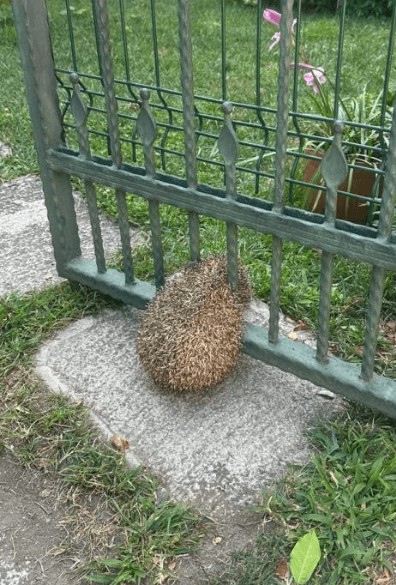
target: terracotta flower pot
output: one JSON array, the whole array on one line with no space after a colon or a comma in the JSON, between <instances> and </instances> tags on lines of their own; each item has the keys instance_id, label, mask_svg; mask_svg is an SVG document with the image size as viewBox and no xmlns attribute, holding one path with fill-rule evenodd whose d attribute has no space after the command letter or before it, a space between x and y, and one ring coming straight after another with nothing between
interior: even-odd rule
<instances>
[{"instance_id":1,"label":"terracotta flower pot","mask_svg":"<svg viewBox=\"0 0 396 585\"><path fill-rule=\"evenodd\" d=\"M370 205L369 201L366 203L361 201L344 195L340 195L338 191L347 191L357 195L372 199L372 190L377 176L372 167L365 161L357 161L358 166L367 167L367 170L363 169L349 169L348 178L338 187L337 206L337 211L336 215L337 219L347 220L354 223L363 224L367 223ZM324 214L326 198L326 192L307 187L310 192L308 198L308 209L316 213ZM325 185L319 169L320 161L310 159L306 167L303 178L305 182L310 182ZM383 181L382 178L379 187L379 193L381 193ZM321 156L323 153L311 152L317 156Z\"/></svg>"}]
</instances>

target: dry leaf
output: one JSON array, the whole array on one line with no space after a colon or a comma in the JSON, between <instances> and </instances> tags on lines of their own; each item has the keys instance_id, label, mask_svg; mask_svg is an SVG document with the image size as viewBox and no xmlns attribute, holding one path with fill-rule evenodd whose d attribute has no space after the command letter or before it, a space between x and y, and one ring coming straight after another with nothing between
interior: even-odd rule
<instances>
[{"instance_id":1,"label":"dry leaf","mask_svg":"<svg viewBox=\"0 0 396 585\"><path fill-rule=\"evenodd\" d=\"M111 438L111 442L112 446L123 454L124 454L126 450L129 446L129 444L128 440L122 438L114 434Z\"/></svg>"},{"instance_id":2,"label":"dry leaf","mask_svg":"<svg viewBox=\"0 0 396 585\"><path fill-rule=\"evenodd\" d=\"M289 571L288 563L286 559L279 559L277 563L275 572L275 576L282 580L286 580L288 579Z\"/></svg>"},{"instance_id":3,"label":"dry leaf","mask_svg":"<svg viewBox=\"0 0 396 585\"><path fill-rule=\"evenodd\" d=\"M173 560L168 563L168 568L170 571L174 571L176 567L176 560Z\"/></svg>"},{"instance_id":4,"label":"dry leaf","mask_svg":"<svg viewBox=\"0 0 396 585\"><path fill-rule=\"evenodd\" d=\"M330 399L334 399L336 396L337 395L330 391L325 389L322 389L317 392L317 395Z\"/></svg>"},{"instance_id":5,"label":"dry leaf","mask_svg":"<svg viewBox=\"0 0 396 585\"><path fill-rule=\"evenodd\" d=\"M44 499L51 495L51 490L47 488L40 492L40 497Z\"/></svg>"},{"instance_id":6,"label":"dry leaf","mask_svg":"<svg viewBox=\"0 0 396 585\"><path fill-rule=\"evenodd\" d=\"M363 355L364 346L363 345L359 345L355 347L354 352L354 353L360 357Z\"/></svg>"},{"instance_id":7,"label":"dry leaf","mask_svg":"<svg viewBox=\"0 0 396 585\"><path fill-rule=\"evenodd\" d=\"M384 325L380 327L381 332L387 340L394 344L396 340L396 321L389 321L384 324Z\"/></svg>"},{"instance_id":8,"label":"dry leaf","mask_svg":"<svg viewBox=\"0 0 396 585\"><path fill-rule=\"evenodd\" d=\"M339 483L336 477L332 471L329 471L329 474L330 476L337 488L339 487Z\"/></svg>"},{"instance_id":9,"label":"dry leaf","mask_svg":"<svg viewBox=\"0 0 396 585\"><path fill-rule=\"evenodd\" d=\"M163 561L162 557L161 557L155 556L157 557L153 557L152 561L154 566L159 566L162 570L163 566Z\"/></svg>"},{"instance_id":10,"label":"dry leaf","mask_svg":"<svg viewBox=\"0 0 396 585\"><path fill-rule=\"evenodd\" d=\"M67 549L62 547L57 547L59 548L54 548L49 551L50 555L54 557L62 555L67 551Z\"/></svg>"},{"instance_id":11,"label":"dry leaf","mask_svg":"<svg viewBox=\"0 0 396 585\"><path fill-rule=\"evenodd\" d=\"M293 330L289 333L288 338L292 340L297 340L298 338L298 333L297 335L296 331Z\"/></svg>"},{"instance_id":12,"label":"dry leaf","mask_svg":"<svg viewBox=\"0 0 396 585\"><path fill-rule=\"evenodd\" d=\"M294 328L295 331L300 330L306 330L308 329L308 325L304 322L305 321L299 320L296 324Z\"/></svg>"},{"instance_id":13,"label":"dry leaf","mask_svg":"<svg viewBox=\"0 0 396 585\"><path fill-rule=\"evenodd\" d=\"M212 543L216 545L222 542L222 537L218 536L217 535L214 539L213 537Z\"/></svg>"},{"instance_id":14,"label":"dry leaf","mask_svg":"<svg viewBox=\"0 0 396 585\"><path fill-rule=\"evenodd\" d=\"M377 577L376 576L375 583L377 585L391 585L392 581L392 575L389 570L389 569L386 568L382 574Z\"/></svg>"}]
</instances>

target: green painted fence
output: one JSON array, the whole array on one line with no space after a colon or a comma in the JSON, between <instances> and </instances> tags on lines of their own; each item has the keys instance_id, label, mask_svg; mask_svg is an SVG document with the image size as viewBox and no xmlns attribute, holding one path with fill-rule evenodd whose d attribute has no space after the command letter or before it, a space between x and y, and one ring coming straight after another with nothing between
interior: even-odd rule
<instances>
[{"instance_id":1,"label":"green painted fence","mask_svg":"<svg viewBox=\"0 0 396 585\"><path fill-rule=\"evenodd\" d=\"M248 324L243 349L252 356L396 417L396 382L374 374L375 356L386 270L396 271L396 241L392 232L396 176L396 121L387 102L391 78L396 9L390 21L379 114L372 124L337 119L343 111L341 90L346 0L340 3L333 94L329 117L300 111L299 101L299 67L292 65L301 61L301 1L281 0L281 9L277 103L271 106L262 103L262 72L269 53L262 47L263 3L251 9L254 20L252 67L245 74L252 82L251 102L238 102L238 86L228 81L230 42L227 32L228 1L218 0L219 20L207 34L217 34L219 82L210 94L199 94L194 88L194 76L199 77L199 56L193 43L190 0L168 1L166 9L174 11L174 29L168 53L158 44L161 37L160 7L155 0L94 0L90 3L62 0L12 0L28 98L58 272L70 280L81 282L142 309L164 283L164 256L161 236L160 205L165 203L188 212L190 255L192 262L200 259L200 214L225 222L229 280L232 286L236 285L238 254L238 231L239 225L272 236L270 317L268 330ZM321 270L318 332L316 353L308 346L279 336L279 316L283 241L290 241L321 250ZM361 367L328 355L333 260L335 254L372 265L365 340ZM148 201L156 286L136 279L130 241L127 202L128 193ZM319 158L308 146L321 137L303 130L306 120L335 128L332 136L323 138L321 148L328 150L320 168L326 185L314 190L326 193L326 205L322 216L294 205L296 190L313 185L298 173L302 161ZM350 191L337 191L350 169L361 168L374 177L369 208L379 210L378 222L362 226L337 218L337 202L340 198L363 199ZM115 189L123 260L123 272L106 267L96 196L96 184ZM77 177L84 182L92 229L95 259L82 259L70 178ZM60 50L50 11L63 15L69 51ZM379 139L360 144L344 138L353 129L370 133ZM163 64L178 59L180 80L175 80ZM360 161L369 155L376 158L376 165L369 169ZM344 151L353 148L358 155L346 161ZM203 168L214 180L202 183ZM85 24L83 28L75 23L82 14ZM199 85L211 82L200 79Z\"/></svg>"}]
</instances>

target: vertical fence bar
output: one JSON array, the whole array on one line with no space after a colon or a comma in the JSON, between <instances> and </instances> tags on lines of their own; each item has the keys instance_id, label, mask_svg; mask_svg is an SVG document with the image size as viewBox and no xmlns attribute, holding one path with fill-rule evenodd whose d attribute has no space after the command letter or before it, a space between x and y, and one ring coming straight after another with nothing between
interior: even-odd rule
<instances>
[{"instance_id":1,"label":"vertical fence bar","mask_svg":"<svg viewBox=\"0 0 396 585\"><path fill-rule=\"evenodd\" d=\"M29 107L44 193L58 274L62 275L63 268L67 262L81 255L81 251L70 178L66 174L51 171L46 164L47 149L55 149L61 144L62 128L61 115L57 93L57 88L45 0L37 0L33 3L29 0L14 0L12 5L25 81L27 99Z\"/></svg>"},{"instance_id":2,"label":"vertical fence bar","mask_svg":"<svg viewBox=\"0 0 396 585\"><path fill-rule=\"evenodd\" d=\"M320 282L319 316L317 342L317 349L316 356L318 360L323 363L328 362L329 334L330 314L331 292L333 272L333 254L323 251L321 259ZM336 192L332 189L328 188L327 197L330 195L336 197Z\"/></svg>"},{"instance_id":3,"label":"vertical fence bar","mask_svg":"<svg viewBox=\"0 0 396 585\"><path fill-rule=\"evenodd\" d=\"M337 188L346 178L348 170L347 163L341 146L343 127L342 123L336 122L334 128L334 137L332 145L326 155L321 164L321 171L327 187L324 227L333 227L335 223L337 204ZM319 362L324 362L328 361L330 311L333 265L333 254L322 250L321 264L320 283L319 316L316 356Z\"/></svg>"},{"instance_id":4,"label":"vertical fence bar","mask_svg":"<svg viewBox=\"0 0 396 585\"><path fill-rule=\"evenodd\" d=\"M274 199L273 210L278 213L282 213L284 205L285 174L289 103L290 52L291 44L291 34L293 18L293 8L294 0L281 0L282 16L280 24L280 31L281 35L280 44L279 70L277 104L276 161ZM274 343L278 342L279 330L280 290L282 251L282 240L277 236L272 237L271 284L269 328L269 342Z\"/></svg>"},{"instance_id":5,"label":"vertical fence bar","mask_svg":"<svg viewBox=\"0 0 396 585\"><path fill-rule=\"evenodd\" d=\"M150 110L149 103L150 91L144 88L139 92L142 100L140 111L137 118L137 129L143 144L146 172L147 176L154 178L155 174L155 161L153 145L157 134L156 124ZM155 200L149 200L149 211L153 253L155 276L155 281L157 289L161 288L164 284L164 275L163 250L161 236L161 228L159 206L159 202Z\"/></svg>"},{"instance_id":6,"label":"vertical fence bar","mask_svg":"<svg viewBox=\"0 0 396 585\"><path fill-rule=\"evenodd\" d=\"M384 269L379 267L374 266L372 271L367 314L367 319L361 375L362 379L367 381L372 378L374 370L374 363L378 332L380 320L383 295L386 274ZM396 102L394 105L388 156L386 164L386 168L384 186L381 202L377 239L381 240L385 243L389 242L392 234L392 228L394 215L396 183Z\"/></svg>"},{"instance_id":7,"label":"vertical fence bar","mask_svg":"<svg viewBox=\"0 0 396 585\"><path fill-rule=\"evenodd\" d=\"M224 101L228 99L227 93L227 72L226 74L227 66L227 61L226 28L226 0L221 0L221 61L222 95L222 100Z\"/></svg>"},{"instance_id":8,"label":"vertical fence bar","mask_svg":"<svg viewBox=\"0 0 396 585\"><path fill-rule=\"evenodd\" d=\"M257 3L256 20L256 41L255 46L256 50L255 59L255 103L257 107L256 110L257 119L261 126L263 134L263 138L262 145L268 145L269 137L269 132L260 107L261 105L261 65L262 43L261 41L262 37L261 30L262 32L262 4L259 0ZM264 156L264 148L260 149L255 167L255 194L258 194L260 189L260 172Z\"/></svg>"},{"instance_id":9,"label":"vertical fence bar","mask_svg":"<svg viewBox=\"0 0 396 585\"><path fill-rule=\"evenodd\" d=\"M179 33L181 76L182 97L183 103L184 139L185 149L186 171L187 183L189 187L194 188L197 186L197 173L196 140L194 126L194 109L193 76L192 49L190 5L190 0L179 0L178 7ZM190 255L191 261L199 261L200 255L199 215L195 212L189 212Z\"/></svg>"},{"instance_id":10,"label":"vertical fence bar","mask_svg":"<svg viewBox=\"0 0 396 585\"><path fill-rule=\"evenodd\" d=\"M338 40L337 59L337 63L335 80L334 95L333 113L334 119L338 119L339 111L340 97L341 85L342 65L343 51L345 28L346 0L341 0L340 5L340 24Z\"/></svg>"},{"instance_id":11,"label":"vertical fence bar","mask_svg":"<svg viewBox=\"0 0 396 585\"><path fill-rule=\"evenodd\" d=\"M386 273L384 269L379 267L373 267L371 279L367 315L366 330L364 342L363 358L361 370L361 379L368 381L373 377L375 356L380 319Z\"/></svg>"},{"instance_id":12,"label":"vertical fence bar","mask_svg":"<svg viewBox=\"0 0 396 585\"><path fill-rule=\"evenodd\" d=\"M122 41L123 52L125 73L127 84L127 88L130 95L136 104L138 101L138 97L132 86L131 81L131 72L129 55L128 46L128 42L126 32L126 24L125 5L124 0L119 0L120 21ZM133 162L136 162L136 133L133 133L131 143L131 157Z\"/></svg>"},{"instance_id":13,"label":"vertical fence bar","mask_svg":"<svg viewBox=\"0 0 396 585\"><path fill-rule=\"evenodd\" d=\"M68 33L70 44L71 54L73 67L74 71L78 71L77 56L75 41L74 36L73 22L71 8L70 4L70 0L65 0L65 5L67 18L68 28Z\"/></svg>"},{"instance_id":14,"label":"vertical fence bar","mask_svg":"<svg viewBox=\"0 0 396 585\"><path fill-rule=\"evenodd\" d=\"M168 104L160 88L161 87L160 70L160 62L158 44L156 9L156 0L151 0L151 11L152 31L152 35L154 59L154 65L155 81L157 88L157 94L168 115L168 125L164 128L160 142L161 148L160 152L162 168L165 172L166 170L165 148L169 133L173 123L173 113Z\"/></svg>"},{"instance_id":15,"label":"vertical fence bar","mask_svg":"<svg viewBox=\"0 0 396 585\"><path fill-rule=\"evenodd\" d=\"M111 48L109 22L107 7L107 0L93 0L94 15L98 46L106 105L111 155L114 166L120 167L122 163L121 144L119 136L118 123L118 110L115 89ZM126 284L133 284L134 280L130 240L127 203L125 191L116 188L116 194L119 217L119 225L123 258L123 265Z\"/></svg>"},{"instance_id":16,"label":"vertical fence bar","mask_svg":"<svg viewBox=\"0 0 396 585\"><path fill-rule=\"evenodd\" d=\"M293 115L292 120L298 139L298 152L302 153L305 140L302 134L297 114L298 109L299 89L299 68L294 65L293 76L292 109ZM294 63L300 62L300 58L301 24L302 20L301 15L301 0L298 0L297 7L297 14L295 26L294 41ZM297 155L294 159L290 172L290 178L295 179L297 170L300 163L300 159ZM288 188L288 200L289 204L293 204L295 183L291 181Z\"/></svg>"},{"instance_id":17,"label":"vertical fence bar","mask_svg":"<svg viewBox=\"0 0 396 585\"><path fill-rule=\"evenodd\" d=\"M126 26L125 3L124 5L125 0L119 0L120 20L121 31L124 62L125 72L127 84L128 91L133 99L134 99L137 103L138 99L137 95L133 89L131 82L131 75L129 54L128 47L128 42L126 32Z\"/></svg>"},{"instance_id":18,"label":"vertical fence bar","mask_svg":"<svg viewBox=\"0 0 396 585\"><path fill-rule=\"evenodd\" d=\"M239 146L237 138L232 125L231 115L232 111L232 105L228 102L224 102L223 106L224 118L224 125L219 137L218 143L219 151L225 162L226 192L226 197L230 199L235 199L236 195L236 173L235 166L238 156ZM236 290L238 283L238 241L237 226L235 223L227 222L226 230L227 248L228 279L232 289Z\"/></svg>"},{"instance_id":19,"label":"vertical fence bar","mask_svg":"<svg viewBox=\"0 0 396 585\"><path fill-rule=\"evenodd\" d=\"M387 105L387 96L389 88L389 84L391 76L392 67L394 52L395 39L396 25L396 3L393 3L393 6L391 20L389 35L386 64L384 73L383 92L383 96L381 110L381 124L382 128L385 124L385 120ZM381 132L381 139L383 142L383 137Z\"/></svg>"},{"instance_id":20,"label":"vertical fence bar","mask_svg":"<svg viewBox=\"0 0 396 585\"><path fill-rule=\"evenodd\" d=\"M90 161L91 155L88 136L87 122L87 109L82 99L79 87L79 76L75 73L70 74L70 80L73 86L73 92L71 100L71 108L75 122L77 133L80 153L80 157ZM92 233L97 269L99 273L106 273L106 267L104 251L97 203L95 186L92 181L86 180L85 187Z\"/></svg>"}]
</instances>

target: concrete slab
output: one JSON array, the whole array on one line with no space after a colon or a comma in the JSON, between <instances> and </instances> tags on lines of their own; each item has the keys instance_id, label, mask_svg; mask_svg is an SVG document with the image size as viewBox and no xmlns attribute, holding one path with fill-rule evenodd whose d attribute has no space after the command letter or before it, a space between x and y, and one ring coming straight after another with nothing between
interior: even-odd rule
<instances>
[{"instance_id":1,"label":"concrete slab","mask_svg":"<svg viewBox=\"0 0 396 585\"><path fill-rule=\"evenodd\" d=\"M209 391L178 396L158 388L142 368L137 358L135 342L141 316L137 310L126 307L118 311L109 310L97 317L83 319L64 330L41 349L37 357L37 372L53 390L63 392L87 404L100 426L109 434L116 434L128 440L130 445L128 457L132 464L142 463L160 475L173 498L194 504L205 514L221 519L258 499L262 490L285 472L287 464L305 464L309 453L305 432L315 419L333 414L342 405L339 399L328 400L328 394L309 383L245 356L241 357L232 374L218 387ZM256 322L268 320L268 310L264 304L255 302L249 318ZM282 320L282 329L287 332L294 328L292 323ZM306 336L309 343L313 340Z\"/></svg>"},{"instance_id":2,"label":"concrete slab","mask_svg":"<svg viewBox=\"0 0 396 585\"><path fill-rule=\"evenodd\" d=\"M0 296L12 291L26 292L33 289L45 287L63 281L57 274L52 249L49 227L40 178L35 176L26 176L13 181L0 184ZM79 195L75 193L75 205L83 256L89 258L94 256L88 211L85 203ZM105 250L108 257L120 247L120 237L117 225L106 219L102 219L101 224ZM136 232L131 231L132 244Z\"/></svg>"}]
</instances>

